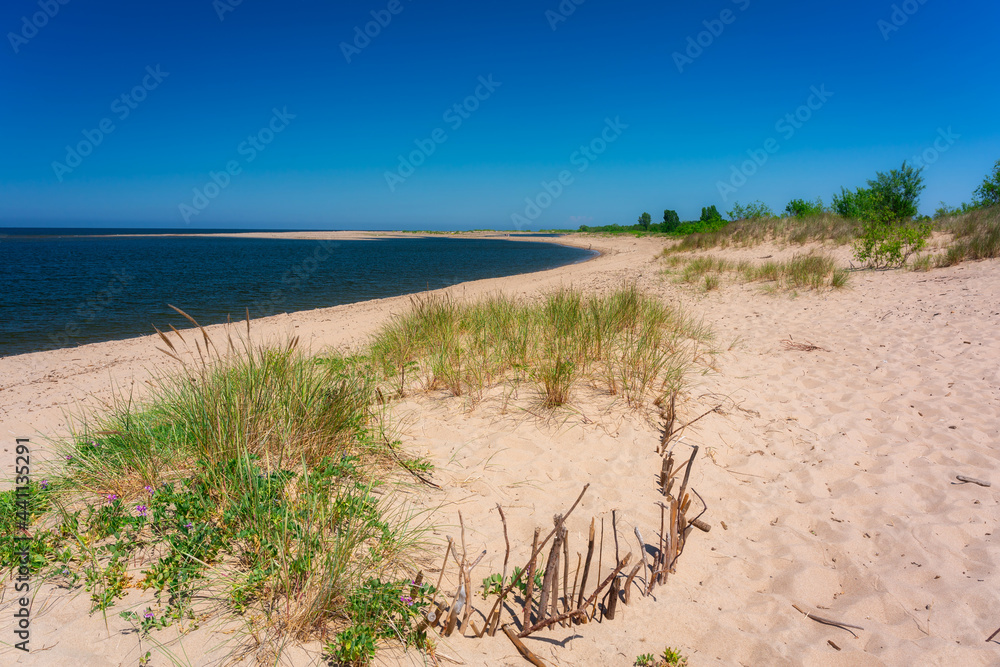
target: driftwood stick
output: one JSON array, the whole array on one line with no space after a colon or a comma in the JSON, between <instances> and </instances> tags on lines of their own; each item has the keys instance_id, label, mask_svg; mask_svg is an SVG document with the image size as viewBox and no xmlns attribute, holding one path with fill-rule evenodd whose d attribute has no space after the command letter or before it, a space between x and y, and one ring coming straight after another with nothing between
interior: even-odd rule
<instances>
[{"instance_id":1,"label":"driftwood stick","mask_svg":"<svg viewBox=\"0 0 1000 667\"><path fill-rule=\"evenodd\" d=\"M534 581L535 564L537 556L536 550L540 531L537 527L534 532L532 555L526 570L527 577L525 597L523 611L523 620L522 627L526 627L530 624L531 616L531 609Z\"/></svg>"},{"instance_id":2,"label":"driftwood stick","mask_svg":"<svg viewBox=\"0 0 1000 667\"><path fill-rule=\"evenodd\" d=\"M602 570L603 554L604 532L604 517L602 517L601 532L600 543L598 555L598 567L596 573L598 580L600 580ZM595 613L596 613L596 608L594 609Z\"/></svg>"},{"instance_id":3,"label":"driftwood stick","mask_svg":"<svg viewBox=\"0 0 1000 667\"><path fill-rule=\"evenodd\" d=\"M693 466L693 463L699 449L699 445L692 445L693 449L690 457L688 461L678 497L683 500L685 496L685 492L687 488L691 471Z\"/></svg>"},{"instance_id":4,"label":"driftwood stick","mask_svg":"<svg viewBox=\"0 0 1000 667\"><path fill-rule=\"evenodd\" d=\"M501 592L502 594L503 584L506 580L506 576L510 553L510 547L507 524L505 515L499 502L497 508L502 522L505 542L505 554L502 572L501 585ZM482 637L484 633L490 636L495 636L500 617L502 613L502 609L497 609L496 614L492 609L486 619L482 633L477 636ZM498 602L502 603L503 599L498 596Z\"/></svg>"},{"instance_id":5,"label":"driftwood stick","mask_svg":"<svg viewBox=\"0 0 1000 667\"><path fill-rule=\"evenodd\" d=\"M548 613L548 603L554 583L558 578L558 567L561 548L561 535L557 534L552 546L545 568L544 573L541 594L538 609L538 618L541 619L546 617ZM556 517L557 524L560 517Z\"/></svg>"},{"instance_id":6,"label":"driftwood stick","mask_svg":"<svg viewBox=\"0 0 1000 667\"><path fill-rule=\"evenodd\" d=\"M849 632L857 638L857 635L850 629L864 630L864 628L860 626L836 621L819 616L805 611L798 606L793 604L793 607L808 618L817 622L828 625L841 628Z\"/></svg>"},{"instance_id":7,"label":"driftwood stick","mask_svg":"<svg viewBox=\"0 0 1000 667\"><path fill-rule=\"evenodd\" d=\"M676 500L670 497L670 546L668 550L668 559L665 564L668 570L672 571L674 562L679 552L677 524L678 518L678 509Z\"/></svg>"},{"instance_id":8,"label":"driftwood stick","mask_svg":"<svg viewBox=\"0 0 1000 667\"><path fill-rule=\"evenodd\" d=\"M568 576L570 564L568 540L568 531L564 526L562 543L563 551L562 557L563 565L563 578L562 589L563 611L569 611L569 608L572 604L571 594L569 589Z\"/></svg>"},{"instance_id":9,"label":"driftwood stick","mask_svg":"<svg viewBox=\"0 0 1000 667\"><path fill-rule=\"evenodd\" d=\"M608 577L591 595L586 601L583 606L573 611L554 617L542 620L534 625L524 629L519 636L523 638L537 631L562 620L587 614L587 609L595 604L600 594L628 564L631 560L632 555L630 552Z\"/></svg>"},{"instance_id":10,"label":"driftwood stick","mask_svg":"<svg viewBox=\"0 0 1000 667\"><path fill-rule=\"evenodd\" d=\"M634 579L640 568L644 568L644 563L637 563L628 576L625 585L625 593L624 602L627 606L630 602L631 588ZM641 587L639 591L644 591Z\"/></svg>"},{"instance_id":11,"label":"driftwood stick","mask_svg":"<svg viewBox=\"0 0 1000 667\"><path fill-rule=\"evenodd\" d=\"M503 589L487 617L491 615L500 607L501 602L517 584L525 573L523 569L520 574L516 576L512 576L511 582ZM579 504L591 484L587 482L584 486L579 495L573 504L563 517L564 522ZM534 559L554 533L556 529L553 529L541 544L533 548L531 560Z\"/></svg>"},{"instance_id":12,"label":"driftwood stick","mask_svg":"<svg viewBox=\"0 0 1000 667\"><path fill-rule=\"evenodd\" d=\"M506 576L510 552L510 544L508 536L507 522L502 508L498 502L497 508L502 522L505 542L505 554L502 573L502 581L506 580Z\"/></svg>"},{"instance_id":13,"label":"driftwood stick","mask_svg":"<svg viewBox=\"0 0 1000 667\"><path fill-rule=\"evenodd\" d=\"M582 607L587 579L589 574L595 547L595 519L592 517L589 534L588 549L579 590L579 596L577 600L576 607Z\"/></svg>"},{"instance_id":14,"label":"driftwood stick","mask_svg":"<svg viewBox=\"0 0 1000 667\"><path fill-rule=\"evenodd\" d=\"M704 532L710 532L712 526L701 520L696 518L691 521L690 525Z\"/></svg>"},{"instance_id":15,"label":"driftwood stick","mask_svg":"<svg viewBox=\"0 0 1000 667\"><path fill-rule=\"evenodd\" d=\"M643 571L645 571L646 561L646 545L644 541L638 526L634 526L634 532L636 537L639 543L641 559L641 564L643 567Z\"/></svg>"},{"instance_id":16,"label":"driftwood stick","mask_svg":"<svg viewBox=\"0 0 1000 667\"><path fill-rule=\"evenodd\" d=\"M980 480L975 478L969 477L962 475L956 475L956 479L961 482L966 483L971 483L976 484L983 487L991 487L991 482Z\"/></svg>"},{"instance_id":17,"label":"driftwood stick","mask_svg":"<svg viewBox=\"0 0 1000 667\"><path fill-rule=\"evenodd\" d=\"M617 604L619 599L620 583L620 577L615 577L612 582L609 590L607 603L604 616L609 620L614 620L616 612Z\"/></svg>"},{"instance_id":18,"label":"driftwood stick","mask_svg":"<svg viewBox=\"0 0 1000 667\"><path fill-rule=\"evenodd\" d=\"M440 591L443 580L444 575L447 565L449 555L451 551L452 545L452 538L448 536L448 544L445 555L439 575L439 578L435 590L435 594Z\"/></svg>"},{"instance_id":19,"label":"driftwood stick","mask_svg":"<svg viewBox=\"0 0 1000 667\"><path fill-rule=\"evenodd\" d=\"M999 628L989 636L986 640L986 642L990 642L991 641L999 634L1000 634L1000 628Z\"/></svg>"},{"instance_id":20,"label":"driftwood stick","mask_svg":"<svg viewBox=\"0 0 1000 667\"><path fill-rule=\"evenodd\" d=\"M509 628L505 623L502 627L504 633L514 645L522 656L531 663L537 667L546 667L546 664L536 655L529 649L524 644Z\"/></svg>"},{"instance_id":21,"label":"driftwood stick","mask_svg":"<svg viewBox=\"0 0 1000 667\"><path fill-rule=\"evenodd\" d=\"M568 612L576 599L576 593L580 575L580 569L582 562L582 554L578 551L578 560L574 576L573 588L566 601L566 610Z\"/></svg>"}]
</instances>

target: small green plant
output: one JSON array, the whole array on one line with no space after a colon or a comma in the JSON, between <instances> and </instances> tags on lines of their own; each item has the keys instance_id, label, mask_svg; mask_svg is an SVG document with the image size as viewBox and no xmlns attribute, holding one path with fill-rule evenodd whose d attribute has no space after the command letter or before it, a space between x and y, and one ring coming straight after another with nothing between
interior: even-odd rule
<instances>
[{"instance_id":1,"label":"small green plant","mask_svg":"<svg viewBox=\"0 0 1000 667\"><path fill-rule=\"evenodd\" d=\"M906 225L883 222L869 222L862 227L862 231L853 246L855 259L874 269L894 268L903 266L910 255L917 253L924 248L932 230L930 223L919 223Z\"/></svg>"},{"instance_id":2,"label":"small green plant","mask_svg":"<svg viewBox=\"0 0 1000 667\"><path fill-rule=\"evenodd\" d=\"M686 667L688 663L686 658L677 650L667 647L658 658L651 653L643 654L637 657L634 663L636 667Z\"/></svg>"},{"instance_id":3,"label":"small green plant","mask_svg":"<svg viewBox=\"0 0 1000 667\"><path fill-rule=\"evenodd\" d=\"M718 288L719 284L719 279L717 275L706 275L704 279L704 287L705 291L712 291Z\"/></svg>"},{"instance_id":4,"label":"small green plant","mask_svg":"<svg viewBox=\"0 0 1000 667\"><path fill-rule=\"evenodd\" d=\"M667 647L661 655L662 665L665 667L686 667L687 663L687 658L682 655L680 651Z\"/></svg>"}]
</instances>

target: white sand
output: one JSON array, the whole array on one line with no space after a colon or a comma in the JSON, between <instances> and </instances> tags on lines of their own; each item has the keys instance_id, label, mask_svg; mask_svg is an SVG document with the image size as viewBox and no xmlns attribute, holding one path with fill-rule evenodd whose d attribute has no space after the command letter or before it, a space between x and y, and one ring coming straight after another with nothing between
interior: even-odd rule
<instances>
[{"instance_id":1,"label":"white sand","mask_svg":"<svg viewBox=\"0 0 1000 667\"><path fill-rule=\"evenodd\" d=\"M649 599L634 597L614 621L543 632L526 643L551 665L631 665L637 655L673 646L689 656L691 665L872 664L999 664L1000 645L983 641L1000 625L993 529L999 517L997 488L954 483L956 473L1000 483L997 471L1000 407L1000 262L980 262L924 273L855 273L844 291L767 295L756 285L730 284L706 294L660 275L662 240L579 238L570 240L605 252L596 260L537 274L469 283L448 290L459 299L500 291L527 298L563 285L607 291L627 280L705 317L717 332L715 370L693 377L680 417L685 421L720 403L723 407L686 432L684 442L702 446L691 482L709 504L710 533L693 532L674 576ZM434 478L445 489L422 497L440 536L457 536L457 510L463 511L469 552L489 551L473 582L502 567L503 541L495 505L502 504L510 525L513 565L524 565L533 527L548 528L588 481L591 489L569 522L571 552L583 551L590 517L605 518L604 577L614 557L610 511L618 509L620 552L638 551L631 529L637 524L648 541L659 530L657 428L648 417L581 388L570 407L549 415L436 396L411 397L395 407L406 446L436 463ZM64 432L64 411L109 400L112 383L141 392L148 368L168 365L154 336L0 359L0 407L4 476L12 474L14 437L32 435L40 455L47 445L39 438ZM36 602L30 656L0 647L0 663L28 665L133 665L147 649L117 616L88 616L88 597L45 589ZM293 332L312 348L356 346L410 300L400 297L270 318L253 323L255 335L276 340ZM466 639L455 636L440 642L441 652L472 665L525 665L506 638ZM227 638L201 629L173 646L174 653L199 666L222 656L204 652ZM805 619L791 605L866 628L857 635ZM756 258L793 251L760 247L724 255ZM289 665L318 661L313 649L290 652ZM419 664L419 659L386 652L383 664ZM807 352L783 347L788 337L823 348ZM13 587L7 586L0 615L11 619ZM0 621L0 642L13 642L10 620Z\"/></svg>"}]
</instances>

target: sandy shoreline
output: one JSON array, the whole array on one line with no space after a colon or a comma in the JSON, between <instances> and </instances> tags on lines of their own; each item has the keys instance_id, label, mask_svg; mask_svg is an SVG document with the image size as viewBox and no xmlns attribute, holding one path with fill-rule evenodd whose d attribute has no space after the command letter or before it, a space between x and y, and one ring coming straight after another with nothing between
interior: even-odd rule
<instances>
[{"instance_id":1,"label":"sandy shoreline","mask_svg":"<svg viewBox=\"0 0 1000 667\"><path fill-rule=\"evenodd\" d=\"M500 292L529 299L564 285L599 292L630 282L705 319L716 331L715 348L689 389L681 418L723 405L684 437L702 448L691 482L706 499L712 532L694 534L669 584L653 598L634 600L615 621L544 633L530 646L553 665L630 665L640 653L659 653L667 644L683 650L692 664L794 665L997 664L1000 646L983 641L1000 624L995 527L1000 517L1000 336L1000 262L987 260L924 273L854 273L847 290L764 294L758 285L728 284L707 294L660 274L663 240L572 236L557 241L601 251L599 258L543 272L472 282L443 290L459 299ZM590 517L619 517L625 541L637 525L645 532L658 523L654 474L658 433L648 418L582 392L571 407L551 420L520 413L501 415L486 404L470 408L459 399L411 398L396 406L406 446L436 462L435 478L445 489L432 498L441 535L452 533L458 507L465 518L472 550L489 550L478 577L499 570L504 548L494 504L506 510L517 560L534 526L548 526L588 481L592 487L570 525L572 550L580 549ZM155 336L0 358L0 428L7 451L15 437L60 434L66 411L110 400L112 386L141 388L150 370L171 367ZM118 619L109 617L110 637L100 616L88 616L86 594L67 601L65 592L45 591L47 610L33 619L33 641L52 650L19 657L17 664L134 664L141 653ZM408 307L408 295L255 320L254 336L274 340L297 334L309 350L356 348L389 317ZM500 635L491 640L448 639L440 648L470 665L527 665ZM866 628L858 636L805 619L791 605ZM206 664L198 649L213 643L201 632L184 640L192 664ZM755 259L797 251L764 247L719 253ZM991 488L955 483L956 473L993 481ZM412 659L386 655L383 664L420 664ZM290 664L311 664L317 656L298 652ZM809 352L781 342L790 339L817 347ZM10 477L13 456L3 458L4 475Z\"/></svg>"}]
</instances>

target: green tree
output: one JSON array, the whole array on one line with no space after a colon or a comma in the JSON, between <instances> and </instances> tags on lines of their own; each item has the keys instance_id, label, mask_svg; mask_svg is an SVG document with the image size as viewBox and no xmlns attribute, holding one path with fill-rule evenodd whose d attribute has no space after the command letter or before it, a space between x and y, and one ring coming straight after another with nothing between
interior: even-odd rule
<instances>
[{"instance_id":1,"label":"green tree","mask_svg":"<svg viewBox=\"0 0 1000 667\"><path fill-rule=\"evenodd\" d=\"M764 219L774 217L773 211L765 204L759 200L742 207L738 202L734 202L733 209L727 213L731 220L751 220Z\"/></svg>"},{"instance_id":2,"label":"green tree","mask_svg":"<svg viewBox=\"0 0 1000 667\"><path fill-rule=\"evenodd\" d=\"M664 210L663 221L663 232L673 232L680 224L680 219L678 214L675 210Z\"/></svg>"},{"instance_id":3,"label":"green tree","mask_svg":"<svg viewBox=\"0 0 1000 667\"><path fill-rule=\"evenodd\" d=\"M917 215L920 194L926 187L922 176L923 168L915 169L904 161L900 170L892 170L888 173L878 172L876 178L868 181L868 186L877 197L881 200L880 205L887 209L892 219L896 221L911 220Z\"/></svg>"},{"instance_id":4,"label":"green tree","mask_svg":"<svg viewBox=\"0 0 1000 667\"><path fill-rule=\"evenodd\" d=\"M920 193L925 189L922 173L923 168L915 169L904 162L900 170L892 170L888 173L878 172L875 180L868 180L868 188L858 188L854 193L842 187L840 195L834 195L832 207L840 216L865 222L898 223L913 219L917 214Z\"/></svg>"},{"instance_id":5,"label":"green tree","mask_svg":"<svg viewBox=\"0 0 1000 667\"><path fill-rule=\"evenodd\" d=\"M700 219L701 222L712 222L721 221L722 217L715 205L708 207L703 207Z\"/></svg>"},{"instance_id":6,"label":"green tree","mask_svg":"<svg viewBox=\"0 0 1000 667\"><path fill-rule=\"evenodd\" d=\"M638 223L640 227L644 230L648 230L651 224L651 215L647 212L643 212L638 219Z\"/></svg>"},{"instance_id":7,"label":"green tree","mask_svg":"<svg viewBox=\"0 0 1000 667\"><path fill-rule=\"evenodd\" d=\"M993 169L992 173L987 176L979 187L973 193L973 202L975 206L982 207L1000 205L1000 160L998 160Z\"/></svg>"}]
</instances>

